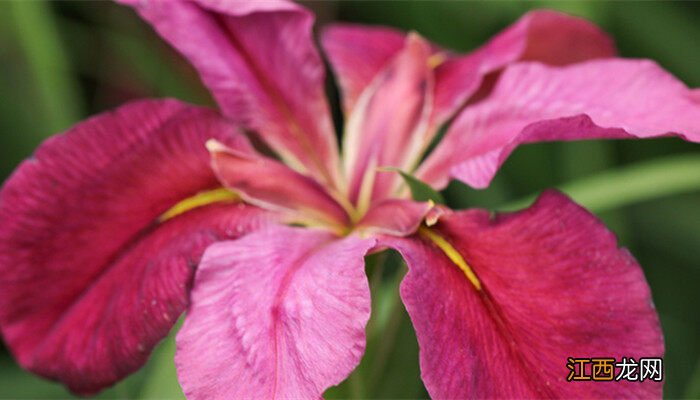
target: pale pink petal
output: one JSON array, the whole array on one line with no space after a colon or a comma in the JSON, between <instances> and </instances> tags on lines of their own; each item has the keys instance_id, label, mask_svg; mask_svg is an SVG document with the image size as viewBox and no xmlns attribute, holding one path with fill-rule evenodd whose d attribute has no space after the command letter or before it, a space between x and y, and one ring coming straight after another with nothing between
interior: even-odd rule
<instances>
[{"instance_id":1,"label":"pale pink petal","mask_svg":"<svg viewBox=\"0 0 700 400\"><path fill-rule=\"evenodd\" d=\"M435 230L458 251L477 275L483 289L477 290L461 270L446 257L444 252L425 238L388 238L381 243L398 249L407 261L409 272L401 286L401 295L415 328L420 348L421 375L430 395L435 398L656 398L662 395L662 382L606 382L580 381L568 382L567 358L630 357L663 357L664 348L660 325L642 270L627 250L618 248L614 236L596 218L559 193L547 192L531 208L517 213L493 216L482 210L459 212L443 217Z\"/></svg>"},{"instance_id":2,"label":"pale pink petal","mask_svg":"<svg viewBox=\"0 0 700 400\"><path fill-rule=\"evenodd\" d=\"M312 39L313 15L305 9L290 2L276 1L243 2L231 1L193 1L123 0L122 2L133 6L145 20L149 22L159 34L179 51L197 68L205 85L209 88L226 116L252 129L290 165L315 177L321 182L333 185L337 183L338 160L336 139L324 91L325 70Z\"/></svg>"},{"instance_id":3,"label":"pale pink petal","mask_svg":"<svg viewBox=\"0 0 700 400\"><path fill-rule=\"evenodd\" d=\"M336 76L340 88L344 112L349 116L359 96L375 77L404 46L406 36L402 32L386 27L345 24L336 24L324 29L321 36L321 43Z\"/></svg>"},{"instance_id":4,"label":"pale pink petal","mask_svg":"<svg viewBox=\"0 0 700 400\"><path fill-rule=\"evenodd\" d=\"M334 200L318 182L291 169L282 163L270 158L250 152L242 152L227 148L217 142L208 142L212 157L212 167L223 184L242 196L248 202L263 208L281 212L288 215L292 222L314 222L341 226L345 226L349 221L347 214L339 203Z\"/></svg>"},{"instance_id":5,"label":"pale pink petal","mask_svg":"<svg viewBox=\"0 0 700 400\"><path fill-rule=\"evenodd\" d=\"M205 141L212 137L241 149L249 147L243 137L213 111L188 106L171 100L132 103L83 122L64 134L53 137L40 146L33 157L22 163L3 187L0 197L0 330L8 347L24 368L67 385L72 391L83 394L93 393L119 380L143 365L155 344L165 336L187 304L188 289L194 268L207 245L219 239L234 238L267 222L266 212L238 204L221 203L199 208L159 223L159 216L183 199L201 191L221 187L210 167Z\"/></svg>"},{"instance_id":6,"label":"pale pink petal","mask_svg":"<svg viewBox=\"0 0 700 400\"><path fill-rule=\"evenodd\" d=\"M375 203L369 210L361 220L357 223L356 228L361 231L366 231L378 234L386 234L396 236L404 236L409 235L415 232L426 217L427 213L435 206L427 202L418 202L409 200L397 199L388 199Z\"/></svg>"},{"instance_id":7,"label":"pale pink petal","mask_svg":"<svg viewBox=\"0 0 700 400\"><path fill-rule=\"evenodd\" d=\"M615 56L615 48L610 38L596 26L582 19L547 10L536 10L526 14L515 23L497 35L487 44L466 56L450 58L436 68L435 103L433 114L433 124L438 126L447 120L477 91L486 75L497 71L517 61L532 60L553 65L565 65L579 62L589 59Z\"/></svg>"},{"instance_id":8,"label":"pale pink petal","mask_svg":"<svg viewBox=\"0 0 700 400\"><path fill-rule=\"evenodd\" d=\"M639 60L607 59L590 61L561 68L534 63L524 63L512 66L505 71L488 98L466 108L455 120L442 141L416 173L419 178L441 189L447 184L449 177L454 177L478 188L486 187L502 163L518 144L540 141L573 140L600 138L647 138L677 134L688 141L700 142L700 104L692 100L689 88L651 61Z\"/></svg>"},{"instance_id":9,"label":"pale pink petal","mask_svg":"<svg viewBox=\"0 0 700 400\"><path fill-rule=\"evenodd\" d=\"M429 44L417 35L409 35L404 48L375 78L362 94L348 120L344 140L343 154L349 185L349 198L354 202L361 198L363 189L373 199L381 199L388 196L401 178L394 173L377 174L376 167L396 167L406 170L410 169L410 164L420 156L421 149L425 147L425 132L429 110L429 97L432 86L431 74L427 61L430 54Z\"/></svg>"},{"instance_id":10,"label":"pale pink petal","mask_svg":"<svg viewBox=\"0 0 700 400\"><path fill-rule=\"evenodd\" d=\"M177 337L176 361L180 383L188 399L318 399L328 387L339 384L358 364L365 347L365 327L370 314L370 293L364 270L364 255L374 244L374 240L363 240L353 237L339 239L325 232L298 228L277 227L248 235L240 240L213 245L206 252L195 278L191 304L185 323Z\"/></svg>"}]
</instances>

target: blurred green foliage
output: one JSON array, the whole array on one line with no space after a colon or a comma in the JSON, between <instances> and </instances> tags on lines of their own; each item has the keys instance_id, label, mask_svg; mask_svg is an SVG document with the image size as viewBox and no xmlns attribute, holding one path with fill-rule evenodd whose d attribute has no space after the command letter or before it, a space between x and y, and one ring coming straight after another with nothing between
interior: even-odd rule
<instances>
[{"instance_id":1,"label":"blurred green foliage","mask_svg":"<svg viewBox=\"0 0 700 400\"><path fill-rule=\"evenodd\" d=\"M506 163L489 189L480 192L454 183L443 194L454 208L479 207L505 209L548 187L562 187L597 214L618 234L621 244L629 248L644 267L664 329L666 341L666 396L700 398L700 277L698 250L700 246L700 175L698 146L672 138L643 141L556 143L530 145L519 148ZM213 104L194 71L129 10L115 4L99 2L27 2L18 0L0 3L0 89L4 97L0 105L0 176L3 180L45 138L89 116L134 98L170 96L201 104ZM653 58L692 87L700 87L700 2L589 2L544 0L527 2L306 2L318 15L320 25L338 20L387 25L416 31L446 47L462 51L470 51L530 9L548 7L589 18L613 35L623 56ZM374 310L368 330L368 351L359 368L348 381L326 393L331 397L373 397L418 398L427 395L419 380L418 351L411 325L396 295L402 267L397 254L389 253L385 262L375 257L368 260L368 272L372 283ZM103 398L181 398L173 364L174 342L171 336L159 347L144 370L99 395ZM0 398L70 398L60 385L42 380L21 370L5 349L0 349Z\"/></svg>"}]
</instances>

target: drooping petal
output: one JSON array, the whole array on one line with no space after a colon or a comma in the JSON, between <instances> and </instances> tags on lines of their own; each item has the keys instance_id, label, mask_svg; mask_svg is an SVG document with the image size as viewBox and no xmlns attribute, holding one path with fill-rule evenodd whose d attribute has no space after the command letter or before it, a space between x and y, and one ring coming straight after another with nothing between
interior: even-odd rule
<instances>
[{"instance_id":1,"label":"drooping petal","mask_svg":"<svg viewBox=\"0 0 700 400\"><path fill-rule=\"evenodd\" d=\"M377 234L384 234L396 236L405 236L415 233L434 205L429 202L418 202L410 200L396 199L386 199L374 204L357 224L356 229L371 232Z\"/></svg>"},{"instance_id":2,"label":"drooping petal","mask_svg":"<svg viewBox=\"0 0 700 400\"><path fill-rule=\"evenodd\" d=\"M400 182L400 178L395 174L376 174L376 166L389 166L407 170L413 160L420 156L419 152L425 145L425 131L429 109L429 97L432 90L432 80L427 61L430 55L429 43L417 35L408 35L404 49L390 62L364 91L348 120L343 145L343 156L349 184L349 197L353 202L384 198L397 187L392 183Z\"/></svg>"},{"instance_id":3,"label":"drooping petal","mask_svg":"<svg viewBox=\"0 0 700 400\"><path fill-rule=\"evenodd\" d=\"M175 1L121 0L135 8L144 19L150 23L161 36L185 56L198 70L204 83L211 91L225 115L253 130L286 161L296 169L314 176L321 182L334 186L337 182L338 160L336 140L324 91L325 70L312 38L313 15L305 9L290 2L278 1L251 2L223 1Z\"/></svg>"},{"instance_id":4,"label":"drooping petal","mask_svg":"<svg viewBox=\"0 0 700 400\"><path fill-rule=\"evenodd\" d=\"M549 10L536 10L526 14L515 23L497 35L484 46L467 55L448 59L435 69L435 104L433 112L432 123L438 126L444 122L477 91L486 75L500 70L517 61L533 60L552 65L567 65L590 59L614 56L616 52L611 39L596 26L585 20Z\"/></svg>"},{"instance_id":5,"label":"drooping petal","mask_svg":"<svg viewBox=\"0 0 700 400\"><path fill-rule=\"evenodd\" d=\"M332 66L340 87L344 112L349 115L362 92L397 53L405 46L405 33L387 27L355 25L351 24L337 24L324 28L321 37L321 44Z\"/></svg>"},{"instance_id":6,"label":"drooping petal","mask_svg":"<svg viewBox=\"0 0 700 400\"><path fill-rule=\"evenodd\" d=\"M489 97L465 109L450 127L444 139L416 173L419 178L438 187L444 187L451 176L478 188L486 187L502 163L518 144L540 141L573 140L600 138L645 138L677 134L689 141L700 142L700 104L692 100L689 88L651 61L637 60L608 59L591 61L561 68L532 63L523 63L508 68L499 79Z\"/></svg>"},{"instance_id":7,"label":"drooping petal","mask_svg":"<svg viewBox=\"0 0 700 400\"><path fill-rule=\"evenodd\" d=\"M188 399L241 399L250 398L283 399L320 398L325 389L342 381L359 362L365 347L365 328L370 312L370 297L368 283L364 271L364 256L376 241L349 237L340 240L325 232L299 228L275 227L246 236L238 241L218 243L208 249L197 272L192 293L192 302L185 322L177 337L176 361L180 383Z\"/></svg>"},{"instance_id":8,"label":"drooping petal","mask_svg":"<svg viewBox=\"0 0 700 400\"><path fill-rule=\"evenodd\" d=\"M228 203L215 204L188 212L159 223L158 217L178 202L201 191L220 186L209 166L209 156L204 144L210 136L239 149L247 148L247 142L213 111L191 107L174 100L136 102L87 120L65 133L47 140L30 159L26 160L3 186L0 196L0 327L7 345L23 367L49 378L62 381L73 391L84 394L93 393L138 369L146 360L152 348L169 330L187 304L187 292L193 269L206 246L217 239L235 237L264 223L266 216L261 211Z\"/></svg>"},{"instance_id":9,"label":"drooping petal","mask_svg":"<svg viewBox=\"0 0 700 400\"><path fill-rule=\"evenodd\" d=\"M212 167L223 184L241 195L248 202L269 209L287 214L291 222L337 225L342 228L349 222L347 214L339 203L332 198L318 182L295 171L278 161L250 152L240 152L226 147L217 142L211 141L208 146L212 156Z\"/></svg>"},{"instance_id":10,"label":"drooping petal","mask_svg":"<svg viewBox=\"0 0 700 400\"><path fill-rule=\"evenodd\" d=\"M420 351L422 379L433 398L655 398L661 396L663 382L590 382L578 381L568 382L567 358L628 357L662 357L663 340L657 315L641 269L627 250L618 248L614 236L596 218L561 194L547 191L531 208L520 212L492 217L487 211L475 210L444 215L434 230L472 268L481 286L480 291L436 243L426 238L387 238L381 243L398 249L407 261L409 272L401 285L401 295L416 330Z\"/></svg>"}]
</instances>

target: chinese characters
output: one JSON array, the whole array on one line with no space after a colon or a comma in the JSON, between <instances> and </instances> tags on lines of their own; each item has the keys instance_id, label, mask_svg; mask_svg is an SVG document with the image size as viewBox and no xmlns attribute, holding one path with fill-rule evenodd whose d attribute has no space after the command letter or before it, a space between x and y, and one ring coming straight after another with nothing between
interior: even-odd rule
<instances>
[{"instance_id":1,"label":"chinese characters","mask_svg":"<svg viewBox=\"0 0 700 400\"><path fill-rule=\"evenodd\" d=\"M632 357L624 357L618 362L613 358L609 357L589 358L580 358L568 357L566 366L569 371L566 381L637 381L641 382L650 380L659 382L663 380L663 358L641 358L637 361Z\"/></svg>"}]
</instances>

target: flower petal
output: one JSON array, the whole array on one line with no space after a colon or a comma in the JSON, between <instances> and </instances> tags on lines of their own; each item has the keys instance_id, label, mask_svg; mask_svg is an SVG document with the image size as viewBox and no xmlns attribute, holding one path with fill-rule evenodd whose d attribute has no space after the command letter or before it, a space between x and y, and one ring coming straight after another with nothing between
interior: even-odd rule
<instances>
[{"instance_id":1,"label":"flower petal","mask_svg":"<svg viewBox=\"0 0 700 400\"><path fill-rule=\"evenodd\" d=\"M696 88L690 91L690 98L694 101L698 103L700 103L700 89Z\"/></svg>"},{"instance_id":2,"label":"flower petal","mask_svg":"<svg viewBox=\"0 0 700 400\"><path fill-rule=\"evenodd\" d=\"M429 94L432 90L432 75L428 65L430 45L416 34L408 35L404 49L391 61L365 90L358 100L357 105L348 119L343 145L343 158L349 183L349 199L354 202L359 202L387 197L401 179L395 174L377 174L376 166L387 167L396 167L403 170L408 170L411 163L420 156L420 152L426 145L425 131L429 109Z\"/></svg>"},{"instance_id":3,"label":"flower petal","mask_svg":"<svg viewBox=\"0 0 700 400\"><path fill-rule=\"evenodd\" d=\"M535 10L526 14L515 23L499 33L485 45L464 56L454 56L433 46L435 64L435 103L433 111L433 126L439 126L444 122L476 92L486 75L499 70L517 61L532 60L554 65L566 65L589 59L614 56L616 52L611 39L597 27L586 20L549 10ZM325 29L322 35L322 45L338 78L346 114L350 113L361 93L382 69L403 47L405 33L390 28L345 24L338 24ZM436 62L442 57L444 62Z\"/></svg>"},{"instance_id":4,"label":"flower petal","mask_svg":"<svg viewBox=\"0 0 700 400\"><path fill-rule=\"evenodd\" d=\"M374 204L365 215L357 224L357 229L361 231L368 231L377 234L384 234L396 236L405 236L416 232L416 231L434 205L429 202L418 202L409 200L397 199L387 199Z\"/></svg>"},{"instance_id":5,"label":"flower petal","mask_svg":"<svg viewBox=\"0 0 700 400\"><path fill-rule=\"evenodd\" d=\"M187 303L187 292L193 269L206 246L219 238L235 237L264 223L266 214L258 210L224 203L201 207L158 224L158 217L182 199L220 185L211 170L204 141L211 136L234 147L246 148L247 142L213 111L191 107L173 100L135 102L81 123L64 134L49 139L15 171L0 193L0 328L7 345L23 367L46 377L62 381L73 391L84 394L93 393L138 369L146 360L152 348L169 330Z\"/></svg>"},{"instance_id":6,"label":"flower petal","mask_svg":"<svg viewBox=\"0 0 700 400\"><path fill-rule=\"evenodd\" d=\"M433 124L439 126L454 114L478 89L486 75L499 70L517 61L531 60L553 65L565 65L595 58L610 57L615 55L615 48L610 38L596 26L585 20L549 10L536 10L526 14L515 23L497 35L484 46L465 56L449 59L436 68L435 99Z\"/></svg>"},{"instance_id":7,"label":"flower petal","mask_svg":"<svg viewBox=\"0 0 700 400\"><path fill-rule=\"evenodd\" d=\"M337 24L324 28L321 37L321 44L328 57L338 81L341 93L344 112L349 115L356 103L359 96L375 77L404 46L405 42L405 33L386 27L380 27L346 24Z\"/></svg>"},{"instance_id":8,"label":"flower petal","mask_svg":"<svg viewBox=\"0 0 700 400\"><path fill-rule=\"evenodd\" d=\"M329 225L336 225L341 228L349 223L348 215L339 203L334 200L318 182L295 171L273 159L249 152L242 152L227 148L217 142L212 141L207 143L212 156L212 165L220 181L227 187L237 192L248 202L264 208L287 214L291 222Z\"/></svg>"},{"instance_id":9,"label":"flower petal","mask_svg":"<svg viewBox=\"0 0 700 400\"><path fill-rule=\"evenodd\" d=\"M338 159L336 139L324 90L325 74L324 66L312 40L313 15L305 9L290 2L276 1L255 2L219 1L170 1L122 0L136 9L143 18L151 24L160 35L184 55L198 70L204 83L211 91L226 116L252 129L290 165L317 178L320 182L332 185L337 183Z\"/></svg>"},{"instance_id":10,"label":"flower petal","mask_svg":"<svg viewBox=\"0 0 700 400\"><path fill-rule=\"evenodd\" d=\"M218 243L208 249L197 272L192 293L192 302L185 323L177 337L176 361L180 382L188 399L300 398L320 398L325 389L341 382L359 362L365 347L365 327L370 314L370 293L364 270L364 255L374 244L374 240L363 240L353 237L338 239L326 232L299 228L276 227L251 234L237 241Z\"/></svg>"},{"instance_id":11,"label":"flower petal","mask_svg":"<svg viewBox=\"0 0 700 400\"><path fill-rule=\"evenodd\" d=\"M419 178L440 188L446 185L450 176L457 178L476 188L486 187L502 163L518 144L540 141L592 139L597 138L645 138L676 134L689 141L700 142L700 104L692 100L689 88L651 61L639 60L608 59L596 60L560 68L533 63L522 63L508 68L499 79L489 97L465 109L450 127L444 139L416 173Z\"/></svg>"},{"instance_id":12,"label":"flower petal","mask_svg":"<svg viewBox=\"0 0 700 400\"><path fill-rule=\"evenodd\" d=\"M399 249L409 265L409 272L401 285L401 295L414 325L419 343L422 379L433 398L582 398L661 397L662 382L568 382L567 357L635 357L662 357L663 341L658 318L641 269L627 250L618 248L614 236L597 219L562 195L555 192L546 192L529 210L491 217L487 211L473 210L442 216L436 230L471 267L481 283L481 290L477 289L439 247L424 238L388 238L381 243Z\"/></svg>"}]
</instances>

